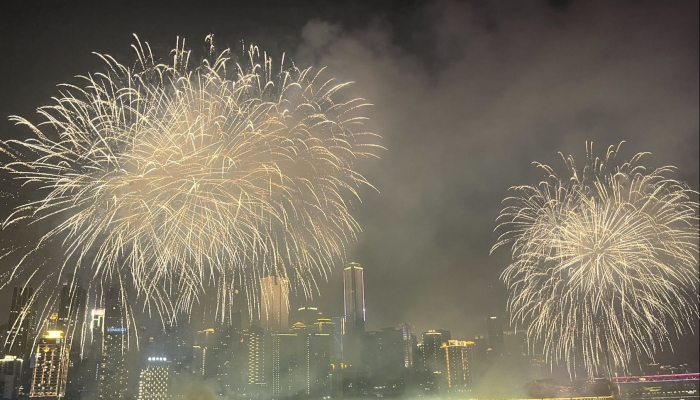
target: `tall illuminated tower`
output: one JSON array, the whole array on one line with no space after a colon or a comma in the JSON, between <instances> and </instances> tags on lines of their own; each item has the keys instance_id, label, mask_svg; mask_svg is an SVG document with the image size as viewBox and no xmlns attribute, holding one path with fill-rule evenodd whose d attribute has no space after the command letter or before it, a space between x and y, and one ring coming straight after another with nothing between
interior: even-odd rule
<instances>
[{"instance_id":1,"label":"tall illuminated tower","mask_svg":"<svg viewBox=\"0 0 700 400\"><path fill-rule=\"evenodd\" d=\"M99 377L98 398L101 400L113 400L125 398L126 379L127 373L124 363L124 357L126 337L126 328L123 322L123 309L121 293L118 288L113 287L109 289L105 304L106 304L104 320L104 337L103 342L102 357L100 365Z\"/></svg>"},{"instance_id":2,"label":"tall illuminated tower","mask_svg":"<svg viewBox=\"0 0 700 400\"><path fill-rule=\"evenodd\" d=\"M354 263L350 263L345 267L343 276L344 284L345 329L346 334L353 335L357 334L361 335L365 330L365 309L364 292L363 269L360 264Z\"/></svg>"},{"instance_id":3,"label":"tall illuminated tower","mask_svg":"<svg viewBox=\"0 0 700 400\"><path fill-rule=\"evenodd\" d=\"M35 363L32 376L30 395L33 398L38 397L44 399L54 399L58 400L65 396L66 385L68 375L70 346L66 341L64 337L64 332L58 331L47 331L43 338L39 340L36 349Z\"/></svg>"},{"instance_id":4,"label":"tall illuminated tower","mask_svg":"<svg viewBox=\"0 0 700 400\"><path fill-rule=\"evenodd\" d=\"M261 287L260 310L261 326L269 333L274 333L287 332L289 329L289 310L288 306L289 290L289 280L276 276L269 276L261 279Z\"/></svg>"},{"instance_id":5,"label":"tall illuminated tower","mask_svg":"<svg viewBox=\"0 0 700 400\"><path fill-rule=\"evenodd\" d=\"M166 357L149 357L147 366L141 370L139 386L138 400L165 400L169 399L168 389L169 385L170 364Z\"/></svg>"}]
</instances>

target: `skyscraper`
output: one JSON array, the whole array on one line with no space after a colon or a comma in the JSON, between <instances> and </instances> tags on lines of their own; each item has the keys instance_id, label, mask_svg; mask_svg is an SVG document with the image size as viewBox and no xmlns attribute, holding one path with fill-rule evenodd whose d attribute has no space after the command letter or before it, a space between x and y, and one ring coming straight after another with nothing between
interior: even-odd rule
<instances>
[{"instance_id":1,"label":"skyscraper","mask_svg":"<svg viewBox=\"0 0 700 400\"><path fill-rule=\"evenodd\" d=\"M27 360L30 352L30 343L31 339L29 333L31 324L32 314L30 304L33 294L33 288L28 285L23 287L19 286L13 288L13 292L8 325L8 333L7 342L5 346L5 355L10 355Z\"/></svg>"},{"instance_id":2,"label":"skyscraper","mask_svg":"<svg viewBox=\"0 0 700 400\"><path fill-rule=\"evenodd\" d=\"M363 343L363 351L362 351L364 375L368 378L368 382L374 393L379 396L388 395L395 395L403 392L405 386L404 347L401 331L394 328L385 328L381 331L371 331L366 333Z\"/></svg>"},{"instance_id":3,"label":"skyscraper","mask_svg":"<svg viewBox=\"0 0 700 400\"><path fill-rule=\"evenodd\" d=\"M0 359L0 399L16 399L19 394L19 389L22 378L24 360L15 356L7 355L2 359Z\"/></svg>"},{"instance_id":4,"label":"skyscraper","mask_svg":"<svg viewBox=\"0 0 700 400\"><path fill-rule=\"evenodd\" d=\"M305 394L314 398L324 398L332 394L332 388L330 380L331 365L331 335L327 333L312 333L305 336L305 375L306 381Z\"/></svg>"},{"instance_id":5,"label":"skyscraper","mask_svg":"<svg viewBox=\"0 0 700 400\"><path fill-rule=\"evenodd\" d=\"M85 346L88 351L86 359L83 361L85 368L85 374L83 378L85 391L90 395L94 396L97 392L100 373L100 365L102 361L104 332L104 323L105 309L99 308L91 310L91 321L90 325L91 339Z\"/></svg>"},{"instance_id":6,"label":"skyscraper","mask_svg":"<svg viewBox=\"0 0 700 400\"><path fill-rule=\"evenodd\" d=\"M503 329L500 320L495 316L489 316L487 319L487 329L489 342L489 346L491 349L491 354L497 355L501 355L503 350Z\"/></svg>"},{"instance_id":7,"label":"skyscraper","mask_svg":"<svg viewBox=\"0 0 700 400\"><path fill-rule=\"evenodd\" d=\"M306 392L305 374L306 370L305 360L302 352L301 337L295 333L275 333L271 335L272 345L272 363L271 367L272 387L272 399L289 398Z\"/></svg>"},{"instance_id":8,"label":"skyscraper","mask_svg":"<svg viewBox=\"0 0 700 400\"><path fill-rule=\"evenodd\" d=\"M466 341L451 340L442 344L442 350L444 351L445 367L445 375L442 381L445 388L452 393L460 393L470 391L472 383L473 355L473 351L476 344L472 341Z\"/></svg>"},{"instance_id":9,"label":"skyscraper","mask_svg":"<svg viewBox=\"0 0 700 400\"><path fill-rule=\"evenodd\" d=\"M70 361L71 367L69 371L66 393L68 397L73 397L84 391L85 387L84 384L87 383L85 375L90 374L89 365L82 365L82 345L83 341L82 337L85 312L86 292L75 282L69 283L64 283L60 294L58 311L56 314L56 329L61 330L65 333L65 340L70 346Z\"/></svg>"},{"instance_id":10,"label":"skyscraper","mask_svg":"<svg viewBox=\"0 0 700 400\"><path fill-rule=\"evenodd\" d=\"M359 368L361 357L361 341L365 331L365 313L364 290L363 269L358 263L350 263L345 267L343 275L344 293L345 327L345 336L343 346L344 351L343 356L346 363Z\"/></svg>"},{"instance_id":11,"label":"skyscraper","mask_svg":"<svg viewBox=\"0 0 700 400\"><path fill-rule=\"evenodd\" d=\"M439 331L434 330L430 330L422 334L422 340L423 364L425 369L434 377L433 381L436 383L443 369L443 354L441 351L441 347L443 342L442 335Z\"/></svg>"},{"instance_id":12,"label":"skyscraper","mask_svg":"<svg viewBox=\"0 0 700 400\"><path fill-rule=\"evenodd\" d=\"M63 285L60 295L59 307L57 315L57 329L66 332L66 336L69 341L72 340L69 333L72 329L68 329L82 325L82 321L86 295L84 290L76 284L66 284Z\"/></svg>"},{"instance_id":13,"label":"skyscraper","mask_svg":"<svg viewBox=\"0 0 700 400\"><path fill-rule=\"evenodd\" d=\"M34 317L31 305L33 294L33 288L28 285L24 286L17 286L13 288L13 292L8 323L8 330L5 345L5 350L3 354L17 357L25 361L22 366L23 369L20 380L19 385L24 388L25 393L30 386L30 382L32 374L30 361L32 350L32 346L34 327Z\"/></svg>"},{"instance_id":14,"label":"skyscraper","mask_svg":"<svg viewBox=\"0 0 700 400\"><path fill-rule=\"evenodd\" d=\"M252 326L244 332L244 336L247 343L248 353L247 372L248 378L247 380L249 388L254 391L266 385L265 374L265 344L264 329L256 326Z\"/></svg>"},{"instance_id":15,"label":"skyscraper","mask_svg":"<svg viewBox=\"0 0 700 400\"><path fill-rule=\"evenodd\" d=\"M138 400L165 400L169 399L169 395L168 390L169 386L170 364L166 357L148 357L146 367L141 370L139 385Z\"/></svg>"},{"instance_id":16,"label":"skyscraper","mask_svg":"<svg viewBox=\"0 0 700 400\"><path fill-rule=\"evenodd\" d=\"M333 325L333 333L332 352L332 356L331 360L333 364L339 364L343 359L343 337L345 333L345 319L342 317L333 317L331 318Z\"/></svg>"},{"instance_id":17,"label":"skyscraper","mask_svg":"<svg viewBox=\"0 0 700 400\"><path fill-rule=\"evenodd\" d=\"M406 323L400 325L399 330L400 328L402 336L403 350L404 366L409 374L413 370L414 366L414 344L413 342L415 337L412 333L412 328L410 324Z\"/></svg>"},{"instance_id":18,"label":"skyscraper","mask_svg":"<svg viewBox=\"0 0 700 400\"><path fill-rule=\"evenodd\" d=\"M365 330L365 311L364 290L363 269L358 263L350 263L345 267L343 276L344 286L345 327L346 334L351 335L355 335L356 333L363 334Z\"/></svg>"},{"instance_id":19,"label":"skyscraper","mask_svg":"<svg viewBox=\"0 0 700 400\"><path fill-rule=\"evenodd\" d=\"M198 375L208 378L214 377L217 372L217 358L219 347L219 343L217 339L215 329L211 328L199 331L198 331L195 338L195 344L193 347L193 362L194 372Z\"/></svg>"},{"instance_id":20,"label":"skyscraper","mask_svg":"<svg viewBox=\"0 0 700 400\"><path fill-rule=\"evenodd\" d=\"M271 333L287 332L289 329L289 310L288 306L289 290L289 280L276 276L269 276L261 279L260 314L262 328Z\"/></svg>"},{"instance_id":21,"label":"skyscraper","mask_svg":"<svg viewBox=\"0 0 700 400\"><path fill-rule=\"evenodd\" d=\"M47 331L45 335L39 341L36 348L35 363L32 376L30 393L30 397L39 397L45 399L54 399L58 400L65 396L66 385L68 374L70 345L66 342L63 331Z\"/></svg>"},{"instance_id":22,"label":"skyscraper","mask_svg":"<svg viewBox=\"0 0 700 400\"><path fill-rule=\"evenodd\" d=\"M126 380L127 373L124 363L126 331L123 321L123 310L122 299L120 289L113 287L109 289L105 304L106 304L104 320L105 325L101 364L100 365L98 395L100 400L113 400L125 398Z\"/></svg>"}]
</instances>

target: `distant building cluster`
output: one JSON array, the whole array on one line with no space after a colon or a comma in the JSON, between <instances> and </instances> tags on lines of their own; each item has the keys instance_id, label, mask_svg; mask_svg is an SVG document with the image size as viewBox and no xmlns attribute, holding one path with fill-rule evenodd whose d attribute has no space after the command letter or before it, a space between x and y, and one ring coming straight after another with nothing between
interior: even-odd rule
<instances>
[{"instance_id":1,"label":"distant building cluster","mask_svg":"<svg viewBox=\"0 0 700 400\"><path fill-rule=\"evenodd\" d=\"M343 271L344 315L327 318L317 307L307 304L289 313L289 281L273 275L262 279L260 297L260 319L244 328L240 312L232 313L226 323L193 332L188 326L167 326L152 336L137 328L139 347L129 346L129 326L125 320L122 294L118 288L108 288L98 303L103 307L87 310L85 293L77 283L63 285L57 304L58 308L43 321L37 321L31 286L14 288L8 324L0 329L3 346L0 356L0 399L183 400L203 397L203 390L223 399L326 399L340 397L434 396L464 398L474 393L482 382L495 379L487 373L495 368L502 373L491 386L507 385L508 377L521 376L530 381L528 390L536 394L555 395L563 390L550 381L551 369L545 361L528 350L524 334L503 329L501 318L491 315L484 324L487 335L468 339L453 338L449 330L433 329L417 334L410 323L367 332L364 287L364 270L359 264L351 263ZM654 386L648 380L620 379L618 383L625 393L637 393ZM696 375L667 387L664 392L698 390ZM493 392L493 397L503 397L501 393Z\"/></svg>"}]
</instances>

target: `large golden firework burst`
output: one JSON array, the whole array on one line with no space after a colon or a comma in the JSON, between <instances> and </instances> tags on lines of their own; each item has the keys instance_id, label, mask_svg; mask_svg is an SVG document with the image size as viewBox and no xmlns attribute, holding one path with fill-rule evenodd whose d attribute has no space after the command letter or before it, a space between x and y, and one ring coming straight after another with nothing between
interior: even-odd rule
<instances>
[{"instance_id":1,"label":"large golden firework burst","mask_svg":"<svg viewBox=\"0 0 700 400\"><path fill-rule=\"evenodd\" d=\"M148 45L136 40L136 62L131 68L106 55L99 55L107 65L104 71L80 77L80 84L63 84L54 105L38 109L43 121L37 125L17 116L10 119L32 130L32 138L0 141L0 152L10 159L2 167L40 196L38 201L27 200L6 219L3 225L32 224L48 219L59 221L26 254L34 254L43 242L60 241L64 252L38 275L46 277L42 288L52 291L65 276L91 275L93 290L111 284L132 288L167 321L181 313L189 313L206 286L214 286L218 294L218 315L223 316L232 300L234 286L246 288L249 304L256 304L260 277L273 274L292 280L307 297L314 291L316 277L327 275L333 262L344 256L344 247L361 228L351 214L354 199L359 199L357 189L370 183L354 168L359 158L375 156L378 149L376 134L365 131L362 111L368 102L348 96L345 84L323 76L323 70L286 67L284 60L275 68L272 59L251 45L236 62L230 51L216 52L209 36L210 54L200 62L193 63L191 54L180 40L168 61L158 62ZM26 256L1 276L0 287L24 281L37 272Z\"/></svg>"},{"instance_id":2,"label":"large golden firework burst","mask_svg":"<svg viewBox=\"0 0 700 400\"><path fill-rule=\"evenodd\" d=\"M661 345L669 345L670 336L693 330L698 314L698 193L685 184L669 178L675 168L665 167L649 170L638 164L642 152L623 164L615 161L620 146L609 148L604 159L594 157L591 146L587 146L588 159L582 171L577 168L572 157L565 158L567 174L559 177L551 167L538 164L548 177L537 186L520 186L512 188L517 194L504 200L506 205L499 217L497 230L504 230L492 250L505 245L511 245L512 262L501 275L509 290L508 308L515 323L526 327L531 343L541 343L550 362L566 361L571 368L574 359L582 359L589 376L606 372L607 367L624 369L641 354L652 358Z\"/></svg>"}]
</instances>

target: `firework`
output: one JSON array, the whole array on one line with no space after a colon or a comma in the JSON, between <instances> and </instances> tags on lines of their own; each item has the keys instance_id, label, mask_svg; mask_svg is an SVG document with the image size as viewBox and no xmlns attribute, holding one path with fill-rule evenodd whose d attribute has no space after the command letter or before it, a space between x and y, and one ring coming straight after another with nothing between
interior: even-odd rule
<instances>
[{"instance_id":1,"label":"firework","mask_svg":"<svg viewBox=\"0 0 700 400\"><path fill-rule=\"evenodd\" d=\"M537 186L518 186L512 189L517 195L504 199L506 206L499 215L497 229L505 229L491 251L506 245L511 245L512 261L501 275L509 290L508 308L513 322L526 328L530 342L543 344L545 354L551 363L566 360L571 372L575 358L582 359L589 377L615 367L625 368L642 354L651 358L661 346L670 345L669 338L694 329L692 321L698 317L698 208L697 193L684 184L668 178L675 168L669 167L647 170L639 164L641 153L624 163L615 162L620 147L609 147L605 159L593 158L592 146L587 146L588 161L582 170L577 168L572 157L565 158L567 174L559 177L552 168L538 163L548 177Z\"/></svg>"},{"instance_id":2,"label":"firework","mask_svg":"<svg viewBox=\"0 0 700 400\"><path fill-rule=\"evenodd\" d=\"M230 305L236 287L246 288L249 306L258 303L259 278L272 274L289 279L308 297L316 289L315 279L328 273L332 262L344 255L344 247L361 229L350 213L359 188L370 184L355 168L358 158L377 156L377 136L363 129L365 100L347 96L346 84L323 78L323 70L285 68L284 57L278 67L254 45L244 50L238 62L230 50L216 52L209 36L209 55L192 67L191 54L179 39L169 62L158 62L147 43L136 42L136 64L126 67L108 55L99 55L106 65L105 71L80 77L80 84L63 84L54 104L37 110L44 121L36 125L19 116L10 119L31 129L31 139L0 141L0 153L10 160L2 166L36 197L20 204L2 225L36 226L47 220L51 226L19 262L1 276L0 288L36 276L47 276L40 286L49 291L68 276L89 276L91 287L101 294L107 285L126 287L165 320L174 320L179 313L190 313L206 288L215 287L218 299L216 313L223 318ZM28 266L33 254L48 243L61 243L60 262L38 268Z\"/></svg>"}]
</instances>

